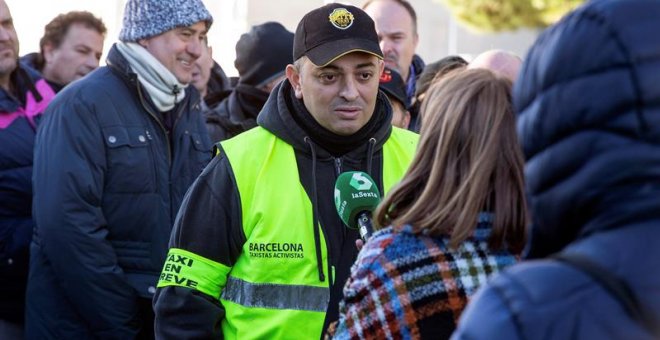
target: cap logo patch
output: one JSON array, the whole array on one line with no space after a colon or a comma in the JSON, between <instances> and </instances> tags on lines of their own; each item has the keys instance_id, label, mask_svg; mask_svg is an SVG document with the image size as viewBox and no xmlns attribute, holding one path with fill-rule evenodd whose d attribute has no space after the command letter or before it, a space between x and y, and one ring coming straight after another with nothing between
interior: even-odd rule
<instances>
[{"instance_id":1,"label":"cap logo patch","mask_svg":"<svg viewBox=\"0 0 660 340\"><path fill-rule=\"evenodd\" d=\"M344 30L349 28L353 24L354 18L353 14L344 8L336 8L330 13L329 18L330 23L336 28Z\"/></svg>"},{"instance_id":2,"label":"cap logo patch","mask_svg":"<svg viewBox=\"0 0 660 340\"><path fill-rule=\"evenodd\" d=\"M390 70L388 69L384 69L380 77L379 82L382 83L389 83L392 79L392 75Z\"/></svg>"}]
</instances>

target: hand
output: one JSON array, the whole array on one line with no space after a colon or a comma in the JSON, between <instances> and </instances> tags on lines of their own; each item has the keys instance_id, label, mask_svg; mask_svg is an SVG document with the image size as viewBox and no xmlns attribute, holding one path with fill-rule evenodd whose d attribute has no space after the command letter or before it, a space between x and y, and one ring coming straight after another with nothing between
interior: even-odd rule
<instances>
[{"instance_id":1,"label":"hand","mask_svg":"<svg viewBox=\"0 0 660 340\"><path fill-rule=\"evenodd\" d=\"M357 246L358 251L361 251L362 247L363 249L364 243L362 239L357 239L355 242L356 248Z\"/></svg>"}]
</instances>

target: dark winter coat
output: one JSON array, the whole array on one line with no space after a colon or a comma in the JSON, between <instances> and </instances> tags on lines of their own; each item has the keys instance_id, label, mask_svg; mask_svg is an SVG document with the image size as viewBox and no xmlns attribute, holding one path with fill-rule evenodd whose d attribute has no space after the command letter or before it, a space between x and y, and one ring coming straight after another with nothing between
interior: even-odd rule
<instances>
[{"instance_id":1,"label":"dark winter coat","mask_svg":"<svg viewBox=\"0 0 660 340\"><path fill-rule=\"evenodd\" d=\"M628 285L641 304L660 321L660 179L660 39L660 2L648 0L604 1L591 2L542 34L530 51L515 87L515 104L519 115L518 130L527 162L525 169L528 195L533 218L528 254L531 259L542 258L559 251L584 256ZM461 339L650 339L654 337L625 312L622 304L584 272L566 264L547 259L524 262L507 270L476 296L463 315L455 338Z\"/></svg>"},{"instance_id":2,"label":"dark winter coat","mask_svg":"<svg viewBox=\"0 0 660 340\"><path fill-rule=\"evenodd\" d=\"M205 111L204 114L209 134L212 141L214 143L233 137L245 131L257 126L256 118L268 99L269 93L255 87L251 85L239 83L231 92L229 96L213 107Z\"/></svg>"},{"instance_id":3,"label":"dark winter coat","mask_svg":"<svg viewBox=\"0 0 660 340\"><path fill-rule=\"evenodd\" d=\"M138 297L151 299L167 252L167 245L173 222L186 190L210 159L211 145L201 116L198 92L190 86L186 91L186 97L169 112L174 122L171 132L166 131L163 113L158 112L122 55L114 46L109 54L106 67L99 68L81 80L67 86L51 104L37 136L34 172L34 214L37 225L31 249L30 276L28 286L26 337L31 338L83 339L88 338L134 338L144 315L138 313Z\"/></svg>"},{"instance_id":4,"label":"dark winter coat","mask_svg":"<svg viewBox=\"0 0 660 340\"><path fill-rule=\"evenodd\" d=\"M0 203L0 265L0 319L16 323L23 323L25 292L27 281L29 255L28 251L34 224L32 218L32 184L31 184L34 142L37 125L45 108L54 96L54 92L34 70L21 63L10 78L18 97L0 89Z\"/></svg>"}]
</instances>

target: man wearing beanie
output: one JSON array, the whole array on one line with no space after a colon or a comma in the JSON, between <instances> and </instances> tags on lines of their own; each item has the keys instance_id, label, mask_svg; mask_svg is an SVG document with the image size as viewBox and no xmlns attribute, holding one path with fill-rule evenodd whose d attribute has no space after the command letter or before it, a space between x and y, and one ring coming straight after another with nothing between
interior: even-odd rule
<instances>
[{"instance_id":1,"label":"man wearing beanie","mask_svg":"<svg viewBox=\"0 0 660 340\"><path fill-rule=\"evenodd\" d=\"M166 338L202 338L257 339L272 338L309 339L320 338L329 323L338 318L338 304L342 297L342 289L358 252L355 243L360 237L357 230L347 228L337 214L334 198L336 180L340 173L351 171L365 171L376 181L368 187L376 186L384 193L401 178L412 158L418 138L413 132L391 127L391 105L378 88L383 62L373 21L361 10L353 6L329 3L306 14L298 25L293 42L293 63L286 66L286 79L274 89L257 119L257 127L220 143L218 153L188 192L173 231L168 258L163 270L154 302L157 335ZM363 189L365 175L356 173L353 185Z\"/></svg>"},{"instance_id":2,"label":"man wearing beanie","mask_svg":"<svg viewBox=\"0 0 660 340\"><path fill-rule=\"evenodd\" d=\"M167 252L167 244L174 218L187 189L210 159L210 143L199 110L199 93L187 85L192 79L193 64L200 54L201 44L212 21L211 16L200 0L128 0L119 41L109 52L107 64L67 87L51 102L37 134L33 177L35 229L31 250L30 273L27 292L26 335L27 339L90 339L94 338L143 339L153 338L153 316L151 301Z\"/></svg>"},{"instance_id":3,"label":"man wearing beanie","mask_svg":"<svg viewBox=\"0 0 660 340\"><path fill-rule=\"evenodd\" d=\"M254 26L249 32L242 35L236 45L236 55L235 66L239 73L238 83L229 96L204 113L211 140L216 142L230 138L257 125L256 120L268 97L273 88L284 78L284 72L287 65L292 62L291 53L293 46L294 35L278 22L269 22Z\"/></svg>"}]
</instances>

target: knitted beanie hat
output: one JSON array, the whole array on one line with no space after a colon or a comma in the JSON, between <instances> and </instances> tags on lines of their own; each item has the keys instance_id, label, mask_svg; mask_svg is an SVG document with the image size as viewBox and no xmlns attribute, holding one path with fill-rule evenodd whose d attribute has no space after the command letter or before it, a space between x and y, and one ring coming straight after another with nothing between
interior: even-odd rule
<instances>
[{"instance_id":1,"label":"knitted beanie hat","mask_svg":"<svg viewBox=\"0 0 660 340\"><path fill-rule=\"evenodd\" d=\"M262 86L283 74L284 74L287 64L293 63L291 52L293 46L294 34L286 29L284 26L276 22L269 22L259 25L253 26L249 32L242 35L236 45L236 58L234 64L239 73L239 83L248 84L254 86Z\"/></svg>"},{"instance_id":2,"label":"knitted beanie hat","mask_svg":"<svg viewBox=\"0 0 660 340\"><path fill-rule=\"evenodd\" d=\"M175 28L189 26L201 21L205 21L208 29L211 26L213 19L201 0L130 0L126 3L123 20L123 26L119 35L119 40L126 42L135 42L141 39L153 37Z\"/></svg>"}]
</instances>

